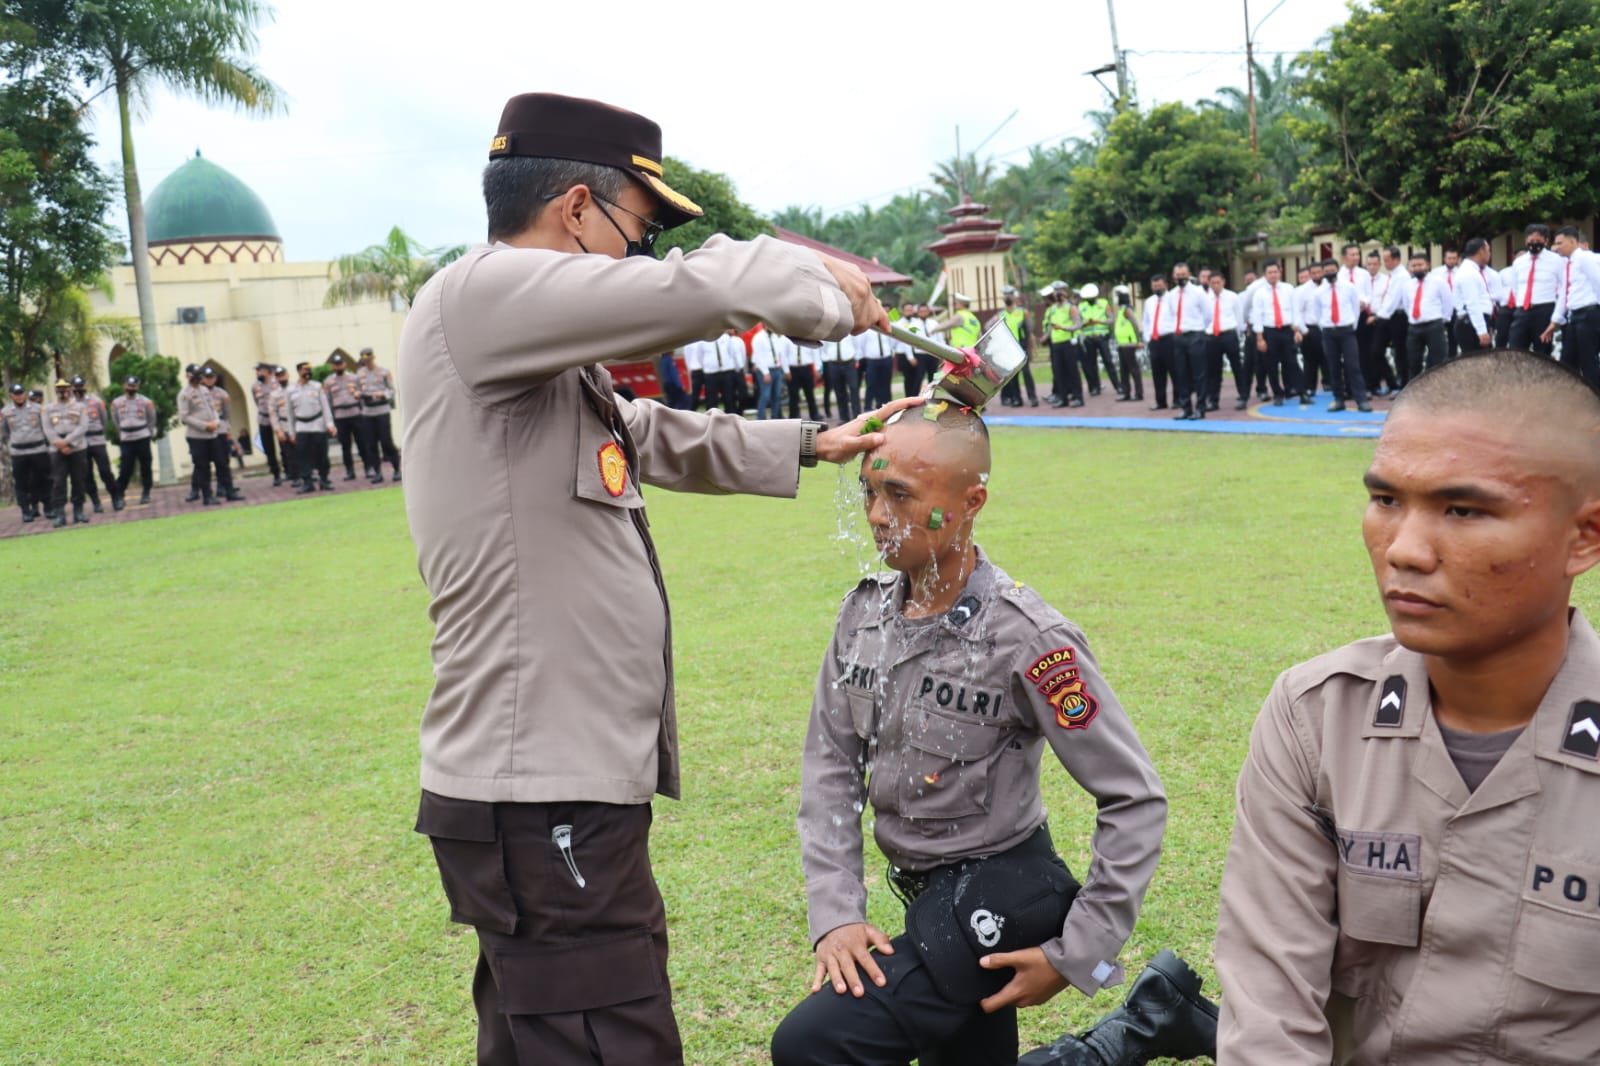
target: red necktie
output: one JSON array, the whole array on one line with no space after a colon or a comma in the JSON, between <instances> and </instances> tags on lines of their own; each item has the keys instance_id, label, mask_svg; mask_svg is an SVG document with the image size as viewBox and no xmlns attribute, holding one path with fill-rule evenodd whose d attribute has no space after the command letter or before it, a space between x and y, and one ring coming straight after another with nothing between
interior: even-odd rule
<instances>
[{"instance_id":1,"label":"red necktie","mask_svg":"<svg viewBox=\"0 0 1600 1066\"><path fill-rule=\"evenodd\" d=\"M1420 322L1421 308L1425 285L1424 279L1417 279L1416 291L1412 311L1412 322Z\"/></svg>"},{"instance_id":2,"label":"red necktie","mask_svg":"<svg viewBox=\"0 0 1600 1066\"><path fill-rule=\"evenodd\" d=\"M1531 301L1534 279L1534 275L1537 261L1535 257L1530 256L1530 260L1523 306L1530 309L1532 305Z\"/></svg>"},{"instance_id":3,"label":"red necktie","mask_svg":"<svg viewBox=\"0 0 1600 1066\"><path fill-rule=\"evenodd\" d=\"M1179 289L1179 299L1176 311L1176 317L1175 332L1181 332L1182 319L1185 285Z\"/></svg>"},{"instance_id":4,"label":"red necktie","mask_svg":"<svg viewBox=\"0 0 1600 1066\"><path fill-rule=\"evenodd\" d=\"M1572 263L1569 257L1566 264L1565 277L1565 299L1570 304L1570 285L1571 267Z\"/></svg>"},{"instance_id":5,"label":"red necktie","mask_svg":"<svg viewBox=\"0 0 1600 1066\"><path fill-rule=\"evenodd\" d=\"M1214 310L1212 328L1212 336L1220 336L1220 318L1221 302L1220 297L1214 302Z\"/></svg>"},{"instance_id":6,"label":"red necktie","mask_svg":"<svg viewBox=\"0 0 1600 1066\"><path fill-rule=\"evenodd\" d=\"M1331 312L1332 325L1336 326L1340 325L1339 303L1337 295L1337 282L1335 279L1331 288L1332 295Z\"/></svg>"},{"instance_id":7,"label":"red necktie","mask_svg":"<svg viewBox=\"0 0 1600 1066\"><path fill-rule=\"evenodd\" d=\"M1274 312L1274 328L1282 328L1283 324L1277 286L1274 285L1270 287L1272 296Z\"/></svg>"},{"instance_id":8,"label":"red necktie","mask_svg":"<svg viewBox=\"0 0 1600 1066\"><path fill-rule=\"evenodd\" d=\"M1160 335L1159 328L1159 318L1161 313L1162 295L1156 295L1156 307L1152 317L1152 332L1151 341L1159 339Z\"/></svg>"}]
</instances>

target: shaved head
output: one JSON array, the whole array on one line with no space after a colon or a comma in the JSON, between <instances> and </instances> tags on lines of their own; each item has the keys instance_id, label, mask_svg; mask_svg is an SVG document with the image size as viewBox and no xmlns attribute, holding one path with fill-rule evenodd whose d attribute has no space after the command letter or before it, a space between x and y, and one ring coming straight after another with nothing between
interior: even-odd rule
<instances>
[{"instance_id":1,"label":"shaved head","mask_svg":"<svg viewBox=\"0 0 1600 1066\"><path fill-rule=\"evenodd\" d=\"M991 468L991 452L987 426L977 412L942 401L931 401L926 406L909 410L885 427L884 431L898 446L911 446L942 480L953 488L961 488L976 482L986 481Z\"/></svg>"}]
</instances>

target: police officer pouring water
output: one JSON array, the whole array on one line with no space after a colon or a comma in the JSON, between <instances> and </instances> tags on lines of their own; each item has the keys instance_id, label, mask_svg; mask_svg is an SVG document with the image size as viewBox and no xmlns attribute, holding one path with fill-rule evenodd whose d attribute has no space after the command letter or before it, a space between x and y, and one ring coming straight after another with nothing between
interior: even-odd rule
<instances>
[{"instance_id":1,"label":"police officer pouring water","mask_svg":"<svg viewBox=\"0 0 1600 1066\"><path fill-rule=\"evenodd\" d=\"M834 340L889 321L861 270L764 236L745 243L715 235L694 253L652 258L658 235L703 213L663 179L661 129L642 116L590 100L534 92L512 98L503 111L482 178L489 239L434 275L416 295L397 350L396 377L404 407L405 504L435 627L433 688L421 726L422 794L415 828L430 838L453 920L475 927L479 952L474 988L480 1063L550 1066L673 1066L683 1060L668 984L665 907L649 866L648 843L653 797L680 791L666 588L640 488L794 496L802 465L842 460L882 441L863 417L831 431L807 422L682 411L618 396L603 362L657 353L759 322L796 340ZM626 671L595 670L596 661L626 655ZM879 419L917 401L900 400L873 413Z\"/></svg>"}]
</instances>

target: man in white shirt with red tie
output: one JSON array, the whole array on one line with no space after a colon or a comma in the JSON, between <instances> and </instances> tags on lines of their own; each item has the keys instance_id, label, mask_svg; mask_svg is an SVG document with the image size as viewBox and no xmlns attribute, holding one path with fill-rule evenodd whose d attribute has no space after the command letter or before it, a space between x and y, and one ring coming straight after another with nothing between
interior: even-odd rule
<instances>
[{"instance_id":1,"label":"man in white shirt with red tie","mask_svg":"<svg viewBox=\"0 0 1600 1066\"><path fill-rule=\"evenodd\" d=\"M1295 294L1293 288L1282 281L1282 268L1276 260L1268 260L1264 267L1264 277L1250 295L1248 317L1255 331L1256 358L1271 387L1273 406L1283 406L1285 396L1300 393L1300 374L1295 361L1295 341L1293 307Z\"/></svg>"},{"instance_id":2,"label":"man in white shirt with red tie","mask_svg":"<svg viewBox=\"0 0 1600 1066\"><path fill-rule=\"evenodd\" d=\"M1492 276L1498 281L1498 275L1488 267L1492 253L1489 242L1483 238L1470 238L1463 249L1463 258L1456 271L1454 290L1455 321L1454 328L1459 352L1468 353L1488 348L1492 339L1490 335L1493 306L1487 279Z\"/></svg>"},{"instance_id":3,"label":"man in white shirt with red tie","mask_svg":"<svg viewBox=\"0 0 1600 1066\"><path fill-rule=\"evenodd\" d=\"M1553 345L1542 338L1554 312L1556 299L1564 273L1564 263L1557 256L1545 256L1551 236L1550 228L1542 223L1534 223L1525 228L1525 250L1512 262L1510 282L1516 309L1512 319L1508 341L1508 347L1532 350L1548 357L1553 356Z\"/></svg>"},{"instance_id":4,"label":"man in white shirt with red tie","mask_svg":"<svg viewBox=\"0 0 1600 1066\"><path fill-rule=\"evenodd\" d=\"M1242 306L1239 295L1227 289L1227 275L1220 269L1211 274L1209 281L1213 302L1210 323L1207 332L1207 411L1219 409L1223 360L1225 355L1235 380L1237 393L1235 410L1247 409L1251 382L1254 375L1254 360L1248 352L1242 360L1239 332L1243 324Z\"/></svg>"},{"instance_id":5,"label":"man in white shirt with red tie","mask_svg":"<svg viewBox=\"0 0 1600 1066\"><path fill-rule=\"evenodd\" d=\"M1146 341L1155 400L1150 410L1163 410L1167 408L1168 379L1173 376L1175 392L1176 384L1173 362L1172 318L1165 275L1156 274L1150 279L1151 296L1143 302L1141 332Z\"/></svg>"},{"instance_id":6,"label":"man in white shirt with red tie","mask_svg":"<svg viewBox=\"0 0 1600 1066\"><path fill-rule=\"evenodd\" d=\"M1403 309L1399 306L1397 289L1406 275L1405 264L1397 247L1390 245L1377 254L1384 272L1373 275L1371 299L1368 310L1372 334L1363 373L1369 382L1388 385L1389 391L1398 391L1404 372L1407 325ZM1389 353L1393 349L1392 364Z\"/></svg>"},{"instance_id":7,"label":"man in white shirt with red tie","mask_svg":"<svg viewBox=\"0 0 1600 1066\"><path fill-rule=\"evenodd\" d=\"M1562 279L1550 324L1540 338L1548 344L1557 328L1563 329L1562 362L1578 372L1594 387L1600 387L1600 257L1585 247L1582 232L1568 225L1557 232L1552 243L1553 250L1564 259Z\"/></svg>"},{"instance_id":8,"label":"man in white shirt with red tie","mask_svg":"<svg viewBox=\"0 0 1600 1066\"><path fill-rule=\"evenodd\" d=\"M1301 407L1310 405L1316 392L1319 376L1326 377L1326 362L1318 323L1317 296L1322 269L1319 262L1297 270L1294 306L1295 338L1301 357Z\"/></svg>"},{"instance_id":9,"label":"man in white shirt with red tie","mask_svg":"<svg viewBox=\"0 0 1600 1066\"><path fill-rule=\"evenodd\" d=\"M1212 293L1191 280L1188 263L1180 262L1173 267L1173 290L1165 302L1171 305L1174 343L1175 379L1178 391L1173 404L1179 409L1173 420L1203 420L1208 392L1206 377L1207 338L1212 316Z\"/></svg>"},{"instance_id":10,"label":"man in white shirt with red tie","mask_svg":"<svg viewBox=\"0 0 1600 1066\"><path fill-rule=\"evenodd\" d=\"M1446 330L1454 306L1452 293L1442 273L1430 269L1431 263L1426 255L1417 252L1409 260L1409 276L1404 279L1398 297L1408 319L1405 366L1405 379L1407 383L1423 372L1449 359Z\"/></svg>"},{"instance_id":11,"label":"man in white shirt with red tie","mask_svg":"<svg viewBox=\"0 0 1600 1066\"><path fill-rule=\"evenodd\" d=\"M1317 307L1330 389L1335 395L1328 412L1344 412L1347 408L1347 401L1353 398L1359 411L1370 412L1371 408L1361 368L1355 327L1362 317L1361 302L1357 287L1331 259L1323 262L1323 279L1317 291Z\"/></svg>"}]
</instances>

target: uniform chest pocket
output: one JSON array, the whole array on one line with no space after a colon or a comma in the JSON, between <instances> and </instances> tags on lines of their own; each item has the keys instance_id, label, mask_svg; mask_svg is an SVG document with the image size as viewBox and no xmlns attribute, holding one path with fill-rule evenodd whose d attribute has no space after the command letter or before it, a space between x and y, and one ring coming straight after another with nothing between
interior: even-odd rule
<instances>
[{"instance_id":1,"label":"uniform chest pocket","mask_svg":"<svg viewBox=\"0 0 1600 1066\"><path fill-rule=\"evenodd\" d=\"M574 495L581 499L604 505L619 518L626 519L628 510L644 507L644 501L635 484L636 472L631 470L622 446L598 419L585 410L578 422L574 477Z\"/></svg>"},{"instance_id":2,"label":"uniform chest pocket","mask_svg":"<svg viewBox=\"0 0 1600 1066\"><path fill-rule=\"evenodd\" d=\"M988 778L990 758L1004 746L1000 729L977 721L959 719L921 708L908 715L903 736L906 744L904 769L898 793L903 817L949 819L984 813L988 805Z\"/></svg>"},{"instance_id":3,"label":"uniform chest pocket","mask_svg":"<svg viewBox=\"0 0 1600 1066\"><path fill-rule=\"evenodd\" d=\"M877 724L876 701L872 692L846 686L845 693L855 734L861 739L870 740L874 738Z\"/></svg>"},{"instance_id":4,"label":"uniform chest pocket","mask_svg":"<svg viewBox=\"0 0 1600 1066\"><path fill-rule=\"evenodd\" d=\"M1353 872L1342 863L1337 876L1340 931L1343 936L1370 943L1414 947L1419 943L1422 906L1422 885L1420 881L1378 876Z\"/></svg>"},{"instance_id":5,"label":"uniform chest pocket","mask_svg":"<svg viewBox=\"0 0 1600 1066\"><path fill-rule=\"evenodd\" d=\"M1600 1059L1600 938L1600 912L1586 914L1564 911L1525 900L1521 901L1504 1016L1498 1028L1499 1053L1511 1061L1560 1066L1590 1066Z\"/></svg>"}]
</instances>

